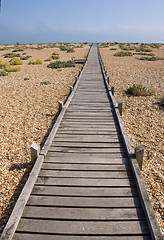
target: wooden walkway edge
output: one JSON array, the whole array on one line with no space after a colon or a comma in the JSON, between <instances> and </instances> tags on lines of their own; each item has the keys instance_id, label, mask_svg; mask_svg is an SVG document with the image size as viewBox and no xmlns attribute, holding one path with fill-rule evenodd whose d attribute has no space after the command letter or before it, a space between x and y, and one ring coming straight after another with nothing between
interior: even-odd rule
<instances>
[{"instance_id":1,"label":"wooden walkway edge","mask_svg":"<svg viewBox=\"0 0 164 240\"><path fill-rule=\"evenodd\" d=\"M100 54L96 44L94 44L91 48L84 66L71 93L63 107L51 132L35 163L31 173L21 193L5 228L1 236L0 240L38 240L76 240L151 240L161 240L163 239L154 213L136 160L128 138L126 134L118 108L109 88Z\"/></svg>"}]
</instances>

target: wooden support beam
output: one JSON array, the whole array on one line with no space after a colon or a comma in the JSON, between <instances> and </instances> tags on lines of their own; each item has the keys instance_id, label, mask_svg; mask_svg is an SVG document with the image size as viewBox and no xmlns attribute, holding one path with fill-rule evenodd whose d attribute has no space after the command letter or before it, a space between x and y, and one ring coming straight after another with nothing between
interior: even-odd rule
<instances>
[{"instance_id":1,"label":"wooden support beam","mask_svg":"<svg viewBox=\"0 0 164 240\"><path fill-rule=\"evenodd\" d=\"M107 78L108 86L109 84L109 75Z\"/></svg>"},{"instance_id":2,"label":"wooden support beam","mask_svg":"<svg viewBox=\"0 0 164 240\"><path fill-rule=\"evenodd\" d=\"M70 85L69 88L70 86L70 95L73 89L73 86Z\"/></svg>"},{"instance_id":3,"label":"wooden support beam","mask_svg":"<svg viewBox=\"0 0 164 240\"><path fill-rule=\"evenodd\" d=\"M114 86L111 87L111 92L114 97Z\"/></svg>"},{"instance_id":4,"label":"wooden support beam","mask_svg":"<svg viewBox=\"0 0 164 240\"><path fill-rule=\"evenodd\" d=\"M58 113L60 113L63 107L63 102L62 101L58 101Z\"/></svg>"},{"instance_id":5,"label":"wooden support beam","mask_svg":"<svg viewBox=\"0 0 164 240\"><path fill-rule=\"evenodd\" d=\"M30 148L31 154L31 161L34 163L38 157L40 152L40 145L34 142L33 142Z\"/></svg>"},{"instance_id":6,"label":"wooden support beam","mask_svg":"<svg viewBox=\"0 0 164 240\"><path fill-rule=\"evenodd\" d=\"M118 107L120 115L122 116L122 111L123 101L121 101L118 103Z\"/></svg>"},{"instance_id":7,"label":"wooden support beam","mask_svg":"<svg viewBox=\"0 0 164 240\"><path fill-rule=\"evenodd\" d=\"M144 148L142 144L138 145L135 149L135 153L138 164L140 168L140 170L142 170L143 162Z\"/></svg>"}]
</instances>

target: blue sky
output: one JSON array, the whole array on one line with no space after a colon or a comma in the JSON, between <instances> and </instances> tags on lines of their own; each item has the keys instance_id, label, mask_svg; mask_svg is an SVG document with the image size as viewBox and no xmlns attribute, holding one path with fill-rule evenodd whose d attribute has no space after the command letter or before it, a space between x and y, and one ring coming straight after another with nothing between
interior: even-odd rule
<instances>
[{"instance_id":1,"label":"blue sky","mask_svg":"<svg viewBox=\"0 0 164 240\"><path fill-rule=\"evenodd\" d=\"M0 15L0 44L13 43L40 43L57 42L61 41L66 42L82 42L86 41L91 42L160 42L164 43L164 0L2 0L2 7Z\"/></svg>"}]
</instances>

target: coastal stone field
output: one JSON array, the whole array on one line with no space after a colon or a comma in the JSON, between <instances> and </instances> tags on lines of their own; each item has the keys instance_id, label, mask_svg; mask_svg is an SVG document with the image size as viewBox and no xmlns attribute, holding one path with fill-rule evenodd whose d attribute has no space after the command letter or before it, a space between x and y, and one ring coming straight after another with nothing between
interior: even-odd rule
<instances>
[{"instance_id":1,"label":"coastal stone field","mask_svg":"<svg viewBox=\"0 0 164 240\"><path fill-rule=\"evenodd\" d=\"M159 224L162 232L164 235L164 107L158 103L162 102L162 98L164 102L164 59L164 45L159 46L153 45L145 45L141 46L138 44L132 45L117 44L100 44L100 51L109 79L109 86L114 86L115 92L114 98L115 97L116 102L123 101L123 116L122 116L124 125L132 146L133 148L142 143L144 147L144 161L142 173L147 190ZM148 88L155 92L155 94L151 96L133 96L124 92L135 84ZM118 52L130 52L128 56L113 56ZM151 57L157 56L156 60ZM142 57L143 61L138 59ZM143 57L149 58L144 60ZM152 54L149 56L146 54Z\"/></svg>"},{"instance_id":2,"label":"coastal stone field","mask_svg":"<svg viewBox=\"0 0 164 240\"><path fill-rule=\"evenodd\" d=\"M20 56L14 58L19 59L28 56L26 60L22 60L23 64L19 66L21 70L17 72L9 72L8 76L0 76L0 161L0 232L1 232L16 200L18 195L24 184L32 167L30 156L30 147L33 142L41 144L58 110L58 102L59 100L64 102L70 90L70 85L73 85L75 81L75 76L77 76L83 64L75 64L75 67L53 69L46 66L51 62L60 61L70 61L73 59L85 59L89 50L89 44L60 44L32 44L0 46L0 65L10 61L13 54L20 54ZM34 60L35 62L37 58L41 64L29 64L29 61ZM57 59L54 60L53 61L52 56L56 56ZM3 70L1 67L0 72Z\"/></svg>"}]
</instances>

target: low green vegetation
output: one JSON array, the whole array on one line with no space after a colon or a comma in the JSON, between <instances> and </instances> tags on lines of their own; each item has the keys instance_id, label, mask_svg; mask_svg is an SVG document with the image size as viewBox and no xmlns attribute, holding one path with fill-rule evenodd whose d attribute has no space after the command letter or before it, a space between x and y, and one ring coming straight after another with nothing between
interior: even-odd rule
<instances>
[{"instance_id":1,"label":"low green vegetation","mask_svg":"<svg viewBox=\"0 0 164 240\"><path fill-rule=\"evenodd\" d=\"M33 60L33 59L29 61L29 65L33 65L42 64L42 61L39 59Z\"/></svg>"},{"instance_id":2,"label":"low green vegetation","mask_svg":"<svg viewBox=\"0 0 164 240\"><path fill-rule=\"evenodd\" d=\"M55 69L59 68L62 68L75 67L75 64L71 61L66 61L68 62L64 61L55 61L57 62L53 62L47 65L49 66L46 67L53 68L57 68Z\"/></svg>"},{"instance_id":3,"label":"low green vegetation","mask_svg":"<svg viewBox=\"0 0 164 240\"><path fill-rule=\"evenodd\" d=\"M117 48L111 48L108 50L117 50Z\"/></svg>"},{"instance_id":4,"label":"low green vegetation","mask_svg":"<svg viewBox=\"0 0 164 240\"><path fill-rule=\"evenodd\" d=\"M132 56L132 53L131 52L127 52L121 51L122 52L118 52L114 54L114 56L121 57L128 56Z\"/></svg>"},{"instance_id":5,"label":"low green vegetation","mask_svg":"<svg viewBox=\"0 0 164 240\"><path fill-rule=\"evenodd\" d=\"M15 49L11 52L20 52L25 50L19 48L17 49Z\"/></svg>"},{"instance_id":6,"label":"low green vegetation","mask_svg":"<svg viewBox=\"0 0 164 240\"><path fill-rule=\"evenodd\" d=\"M164 60L164 58L155 56L151 56L153 57L144 57L138 58L139 60L152 61Z\"/></svg>"},{"instance_id":7,"label":"low green vegetation","mask_svg":"<svg viewBox=\"0 0 164 240\"><path fill-rule=\"evenodd\" d=\"M62 46L59 47L61 51L67 51L69 49L67 47L62 45Z\"/></svg>"},{"instance_id":8,"label":"low green vegetation","mask_svg":"<svg viewBox=\"0 0 164 240\"><path fill-rule=\"evenodd\" d=\"M59 54L54 52L53 54L52 52L52 54L49 58L44 60L44 61L48 61L55 60L60 58Z\"/></svg>"},{"instance_id":9,"label":"low green vegetation","mask_svg":"<svg viewBox=\"0 0 164 240\"><path fill-rule=\"evenodd\" d=\"M105 48L109 47L109 43L102 43L98 46L101 48Z\"/></svg>"},{"instance_id":10,"label":"low green vegetation","mask_svg":"<svg viewBox=\"0 0 164 240\"><path fill-rule=\"evenodd\" d=\"M23 61L19 59L13 58L11 58L10 63L10 65L22 65L23 63Z\"/></svg>"},{"instance_id":11,"label":"low green vegetation","mask_svg":"<svg viewBox=\"0 0 164 240\"><path fill-rule=\"evenodd\" d=\"M25 80L25 81L30 79L27 77L23 79Z\"/></svg>"},{"instance_id":12,"label":"low green vegetation","mask_svg":"<svg viewBox=\"0 0 164 240\"><path fill-rule=\"evenodd\" d=\"M44 81L39 83L41 84L39 85L48 85L52 83L48 81Z\"/></svg>"},{"instance_id":13,"label":"low green vegetation","mask_svg":"<svg viewBox=\"0 0 164 240\"><path fill-rule=\"evenodd\" d=\"M5 58L9 58L20 57L20 54L18 52L17 54L13 53L8 53L3 55L4 57Z\"/></svg>"},{"instance_id":14,"label":"low green vegetation","mask_svg":"<svg viewBox=\"0 0 164 240\"><path fill-rule=\"evenodd\" d=\"M151 96L155 94L155 91L143 86L144 85L138 84L138 85L136 84L132 84L134 85L130 87L125 90L125 93L128 94L135 96Z\"/></svg>"},{"instance_id":15,"label":"low green vegetation","mask_svg":"<svg viewBox=\"0 0 164 240\"><path fill-rule=\"evenodd\" d=\"M0 76L8 76L8 73L4 71L0 71Z\"/></svg>"},{"instance_id":16,"label":"low green vegetation","mask_svg":"<svg viewBox=\"0 0 164 240\"><path fill-rule=\"evenodd\" d=\"M75 51L73 47L72 48L70 47L68 48L67 49L67 53L74 53Z\"/></svg>"},{"instance_id":17,"label":"low green vegetation","mask_svg":"<svg viewBox=\"0 0 164 240\"><path fill-rule=\"evenodd\" d=\"M8 72L17 72L21 70L22 69L18 66L14 66L16 67L10 67L7 69L5 70Z\"/></svg>"},{"instance_id":18,"label":"low green vegetation","mask_svg":"<svg viewBox=\"0 0 164 240\"><path fill-rule=\"evenodd\" d=\"M23 60L27 60L32 57L30 56L24 56L19 59Z\"/></svg>"}]
</instances>

